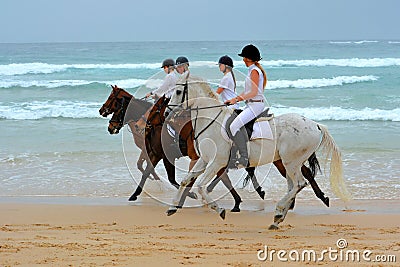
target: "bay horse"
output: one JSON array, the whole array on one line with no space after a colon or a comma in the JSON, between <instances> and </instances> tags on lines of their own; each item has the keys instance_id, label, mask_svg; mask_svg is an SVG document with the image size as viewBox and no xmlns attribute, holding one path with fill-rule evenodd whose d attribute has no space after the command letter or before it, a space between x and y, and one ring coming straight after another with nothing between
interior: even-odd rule
<instances>
[{"instance_id":1,"label":"bay horse","mask_svg":"<svg viewBox=\"0 0 400 267\"><path fill-rule=\"evenodd\" d=\"M256 139L248 142L249 160L249 167L259 166L280 160L286 171L285 174L288 185L288 191L282 199L277 203L273 223L268 229L277 229L279 224L284 220L296 196L307 184L302 173L302 167L306 161L312 159L319 148L325 149L326 157L330 156L330 176L331 186L335 194L345 201L351 198L344 183L341 156L339 148L325 126L297 114L292 113L278 116L268 122L273 130L273 139ZM225 167L229 160L232 143L224 138L221 127L225 119L232 114L232 110L220 104L218 97L211 89L207 82L199 78L189 77L189 72L180 78L169 104L191 111L191 119L197 123L194 128L197 150L200 157L192 169L183 180L173 203L167 211L167 215L173 215L180 206L186 189L199 175L203 174L199 182L198 191L205 201L224 219L225 211L212 199L204 188L221 168Z\"/></svg>"},{"instance_id":2,"label":"bay horse","mask_svg":"<svg viewBox=\"0 0 400 267\"><path fill-rule=\"evenodd\" d=\"M146 155L143 149L144 147L144 142L143 135L136 131L134 127L134 123L150 108L152 104L146 101L139 99L134 98L134 97L123 89L118 87L117 85L111 85L112 89L110 95L102 106L99 110L100 116L106 117L111 114L114 114L109 122L108 131L111 134L118 134L120 130L123 126L125 114L129 105L132 101L135 108L135 112L130 112L132 121L129 121L128 124L131 129L133 135L134 143L140 148L141 152L138 159L137 163L137 167L143 175L144 171L143 165L146 160ZM160 180L160 179L154 170L151 170L151 174L155 180Z\"/></svg>"},{"instance_id":3,"label":"bay horse","mask_svg":"<svg viewBox=\"0 0 400 267\"><path fill-rule=\"evenodd\" d=\"M129 201L135 201L142 191L144 184L151 173L156 180L160 180L154 169L160 160L163 159L164 166L167 172L168 180L174 187L179 188L179 184L175 181L175 166L164 157L164 154L153 149L147 149L144 139L144 133L134 126L137 122L153 104L141 99L137 99L123 89L116 86L113 86L109 97L100 109L99 112L103 117L113 113L113 115L109 122L108 131L112 134L118 134L120 130L124 125L128 124L132 132L135 144L142 150L137 163L138 168L142 173L141 180L133 194L130 196ZM159 143L157 137L147 142L147 146L154 147L158 147ZM197 199L197 194L189 192L189 197ZM145 170L142 166L143 160L147 162Z\"/></svg>"}]
</instances>

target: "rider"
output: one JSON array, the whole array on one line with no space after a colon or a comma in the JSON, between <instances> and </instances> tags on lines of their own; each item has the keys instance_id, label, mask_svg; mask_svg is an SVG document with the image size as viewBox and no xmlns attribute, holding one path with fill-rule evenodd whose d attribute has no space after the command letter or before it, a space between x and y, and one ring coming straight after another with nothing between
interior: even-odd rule
<instances>
[{"instance_id":1,"label":"rider","mask_svg":"<svg viewBox=\"0 0 400 267\"><path fill-rule=\"evenodd\" d=\"M232 139L238 148L240 155L240 157L236 163L237 167L239 165L246 167L248 162L247 142L247 133L243 126L263 112L265 106L263 92L267 82L266 74L259 62L261 58L260 52L256 46L249 44L244 47L239 55L242 57L245 64L248 69L248 74L246 78L244 91L238 96L226 101L225 104L235 104L240 101L245 101L246 105L244 109L233 121L230 126L230 128L232 135Z\"/></svg>"},{"instance_id":2,"label":"rider","mask_svg":"<svg viewBox=\"0 0 400 267\"><path fill-rule=\"evenodd\" d=\"M171 98L171 97L173 93L173 89L175 88L178 77L174 71L175 67L174 68L175 62L173 59L170 58L163 60L161 68L163 68L164 72L167 74L161 86L157 89L152 91L147 94L146 93L146 98L151 97L149 96L154 95L158 97L163 97L164 93L167 98Z\"/></svg>"},{"instance_id":3,"label":"rider","mask_svg":"<svg viewBox=\"0 0 400 267\"><path fill-rule=\"evenodd\" d=\"M188 58L184 56L181 56L176 59L175 66L177 72L182 75L184 73L189 71L189 62Z\"/></svg>"},{"instance_id":4,"label":"rider","mask_svg":"<svg viewBox=\"0 0 400 267\"><path fill-rule=\"evenodd\" d=\"M236 90L236 82L235 77L233 71L233 60L228 56L227 55L220 57L220 58L218 62L219 68L220 70L224 75L220 82L218 89L217 88L216 93L221 95L221 97L224 102L234 97L236 97L235 88ZM230 107L235 109L239 109L239 104L237 103L235 104L230 106Z\"/></svg>"}]
</instances>

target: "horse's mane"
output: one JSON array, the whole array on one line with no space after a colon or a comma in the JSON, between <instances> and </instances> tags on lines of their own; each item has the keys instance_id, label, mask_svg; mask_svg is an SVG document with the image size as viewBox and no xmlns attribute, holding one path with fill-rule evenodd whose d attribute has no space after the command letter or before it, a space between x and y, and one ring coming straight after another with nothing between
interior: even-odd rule
<instances>
[{"instance_id":1,"label":"horse's mane","mask_svg":"<svg viewBox=\"0 0 400 267\"><path fill-rule=\"evenodd\" d=\"M193 76L189 78L189 85L192 81L192 83L200 84L199 85L203 90L207 96L214 99L218 101L219 100L218 96L211 88L208 82L199 77Z\"/></svg>"}]
</instances>

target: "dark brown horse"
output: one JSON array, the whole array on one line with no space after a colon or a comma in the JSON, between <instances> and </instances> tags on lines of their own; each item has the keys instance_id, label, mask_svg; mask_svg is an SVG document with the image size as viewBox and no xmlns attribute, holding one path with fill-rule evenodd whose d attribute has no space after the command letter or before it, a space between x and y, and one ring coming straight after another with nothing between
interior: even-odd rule
<instances>
[{"instance_id":1,"label":"dark brown horse","mask_svg":"<svg viewBox=\"0 0 400 267\"><path fill-rule=\"evenodd\" d=\"M146 160L146 155L144 149L144 135L136 131L135 132L134 123L153 105L145 100L136 99L130 94L123 89L118 87L117 85L114 85L110 94L106 101L99 110L100 115L106 117L111 114L114 114L109 122L108 130L110 134L118 134L120 129L123 127L125 114L131 101L135 104L131 106L135 108L135 112L129 111L131 115L131 121L127 122L131 129L131 130L135 144L141 149L141 153L137 162L137 168L144 174L144 170L143 165ZM156 180L160 179L154 170L152 170L151 174Z\"/></svg>"},{"instance_id":2,"label":"dark brown horse","mask_svg":"<svg viewBox=\"0 0 400 267\"><path fill-rule=\"evenodd\" d=\"M146 145L144 139L144 133L138 130L134 125L152 105L152 104L146 101L134 98L133 96L121 88L112 85L112 91L108 99L100 109L99 112L102 116L106 116L112 113L114 114L109 122L108 131L112 134L118 134L120 129L127 123L130 128L136 145L141 149L141 153L137 165L142 174L141 180L136 190L129 199L129 201L135 201L137 197L142 191L144 184L151 173L155 179L159 179L154 169L160 160L163 159L163 154L158 151L146 149ZM167 172L169 182L178 189L179 185L175 180L175 166L167 160L164 160L164 166ZM155 147L159 146L158 138L154 138L147 146ZM189 192L189 196L193 198L197 198L196 194ZM147 162L145 170L142 166L145 160Z\"/></svg>"}]
</instances>

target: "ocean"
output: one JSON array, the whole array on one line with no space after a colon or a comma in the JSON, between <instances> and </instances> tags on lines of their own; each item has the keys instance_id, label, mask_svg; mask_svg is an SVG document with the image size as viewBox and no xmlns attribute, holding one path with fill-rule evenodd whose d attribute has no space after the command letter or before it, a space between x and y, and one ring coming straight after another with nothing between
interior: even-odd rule
<instances>
[{"instance_id":1,"label":"ocean","mask_svg":"<svg viewBox=\"0 0 400 267\"><path fill-rule=\"evenodd\" d=\"M238 81L238 90L242 90L244 74L248 72L238 53L249 41L211 42L156 42L0 44L0 199L65 198L120 200L124 203L136 187L140 174L135 167L135 159L140 151L133 144L131 135L126 126L119 135L110 135L107 130L108 120L99 115L98 110L107 98L111 90L110 85L116 84L139 98L160 84L164 76L160 68L162 60L170 57L187 56L190 61L191 72L209 81L214 88L222 76L216 63L219 57L226 54L234 59L235 71ZM291 112L298 113L327 126L342 152L345 181L354 199L400 199L400 77L400 40L328 41L319 41L253 41L260 50L263 58L261 62L268 75L268 83L265 95L272 112L276 115ZM266 166L256 172L265 191L267 200L278 201L287 191L286 183L273 168ZM164 168L159 164L156 172L162 177L161 181L148 181L140 201L156 196L161 201L168 201L175 191L167 182ZM242 198L254 201L259 200L251 185L242 187L240 170L231 174ZM322 189L330 198L335 199L325 173L319 173L316 179ZM187 159L181 159L176 163L180 168L177 174L177 182L183 178L187 167ZM304 200L317 201L311 189L306 187L297 197ZM214 196L227 191L219 185ZM225 196L228 202L231 196Z\"/></svg>"}]
</instances>

